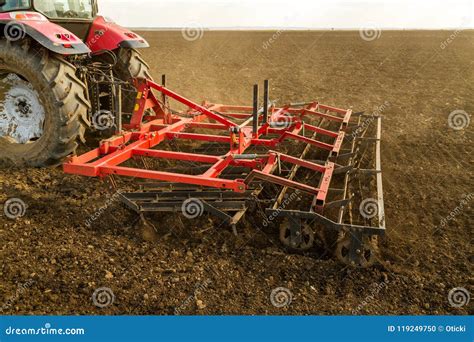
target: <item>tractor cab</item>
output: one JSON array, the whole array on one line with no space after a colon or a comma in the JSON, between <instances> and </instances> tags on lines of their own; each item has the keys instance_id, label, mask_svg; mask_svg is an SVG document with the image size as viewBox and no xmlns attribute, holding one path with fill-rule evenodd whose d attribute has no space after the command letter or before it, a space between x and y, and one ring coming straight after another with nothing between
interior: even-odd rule
<instances>
[{"instance_id":1,"label":"tractor cab","mask_svg":"<svg viewBox=\"0 0 474 342\"><path fill-rule=\"evenodd\" d=\"M91 27L99 9L95 0L4 0L0 0L0 12L24 11L25 10L39 12L49 19L48 20L61 26L73 33L82 40L86 40Z\"/></svg>"}]
</instances>

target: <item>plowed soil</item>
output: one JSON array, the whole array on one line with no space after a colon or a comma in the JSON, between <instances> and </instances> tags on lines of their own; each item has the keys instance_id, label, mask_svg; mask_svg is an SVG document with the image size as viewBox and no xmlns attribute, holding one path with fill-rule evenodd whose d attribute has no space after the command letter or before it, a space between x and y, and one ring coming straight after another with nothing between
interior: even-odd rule
<instances>
[{"instance_id":1,"label":"plowed soil","mask_svg":"<svg viewBox=\"0 0 474 342\"><path fill-rule=\"evenodd\" d=\"M136 215L121 206L109 192L109 184L103 181L64 174L61 169L9 169L0 172L0 203L19 197L27 206L25 215L15 220L0 216L0 304L3 314L131 314L135 315L208 314L468 314L473 304L457 308L449 304L448 295L451 289L461 287L472 292L473 173L473 123L456 131L448 125L448 115L457 109L474 114L474 32L383 31L381 37L373 41L365 41L355 32L204 32L202 39L188 41L178 32L143 32L153 47L143 52L156 80L166 73L169 87L197 101L206 99L219 103L251 104L252 84L271 79L272 97L282 102L316 100L343 108L372 112L388 102L384 110L382 158L388 235L380 241L381 262L371 269L353 269L340 264L331 256L288 254L281 248L277 236L248 223L240 227L240 236L235 238L230 229L213 223L207 219L188 220L178 215L156 216L153 223L158 231L153 241L144 238L142 228L136 226ZM114 303L104 308L96 307L91 298L95 290L101 287L111 288L115 296ZM270 295L278 286L290 289L292 302L281 309L271 304Z\"/></svg>"}]
</instances>

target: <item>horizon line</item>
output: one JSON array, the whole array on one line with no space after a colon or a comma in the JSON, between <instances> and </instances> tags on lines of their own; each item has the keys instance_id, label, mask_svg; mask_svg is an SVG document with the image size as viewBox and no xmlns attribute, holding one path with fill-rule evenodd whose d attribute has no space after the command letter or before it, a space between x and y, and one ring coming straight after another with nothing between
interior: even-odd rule
<instances>
[{"instance_id":1,"label":"horizon line","mask_svg":"<svg viewBox=\"0 0 474 342\"><path fill-rule=\"evenodd\" d=\"M142 27L126 26L130 29L137 30L160 31L177 31L185 29L193 30L191 29L214 31L289 31L346 31L373 30L400 31L440 31L463 30L474 30L474 27L465 27L467 28L459 27L433 28L405 28L389 27L385 28L381 27L361 28L318 28L296 27L287 27L283 28L279 27L200 27L196 26L190 27Z\"/></svg>"}]
</instances>

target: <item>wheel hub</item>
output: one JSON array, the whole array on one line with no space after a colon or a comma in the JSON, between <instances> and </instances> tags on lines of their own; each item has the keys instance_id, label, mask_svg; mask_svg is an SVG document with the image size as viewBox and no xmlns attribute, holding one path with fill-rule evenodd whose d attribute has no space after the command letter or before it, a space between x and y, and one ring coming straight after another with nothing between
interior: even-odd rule
<instances>
[{"instance_id":1,"label":"wheel hub","mask_svg":"<svg viewBox=\"0 0 474 342\"><path fill-rule=\"evenodd\" d=\"M45 119L45 111L43 106L40 101L38 93L29 82L23 80L16 74L10 73L0 81L0 137L6 137L12 139L15 143L24 144L41 137L43 133L43 127Z\"/></svg>"},{"instance_id":2,"label":"wheel hub","mask_svg":"<svg viewBox=\"0 0 474 342\"><path fill-rule=\"evenodd\" d=\"M21 97L17 99L15 104L17 108L17 112L21 115L22 118L27 117L31 114L32 114L32 111L31 106L28 100L28 99Z\"/></svg>"}]
</instances>

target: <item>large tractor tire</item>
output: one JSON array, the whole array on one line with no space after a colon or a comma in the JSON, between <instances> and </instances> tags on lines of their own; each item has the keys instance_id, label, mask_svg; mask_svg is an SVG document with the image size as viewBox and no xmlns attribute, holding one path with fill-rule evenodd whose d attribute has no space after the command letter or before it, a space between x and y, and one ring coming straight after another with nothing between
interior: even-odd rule
<instances>
[{"instance_id":1,"label":"large tractor tire","mask_svg":"<svg viewBox=\"0 0 474 342\"><path fill-rule=\"evenodd\" d=\"M85 96L86 92L85 86L76 76L76 68L61 56L50 52L27 39L17 42L11 42L0 38L0 165L5 166L24 166L41 167L58 165L67 156L75 152L77 145L77 139L83 139L84 133L88 123L88 113L90 105Z\"/></svg>"},{"instance_id":2,"label":"large tractor tire","mask_svg":"<svg viewBox=\"0 0 474 342\"><path fill-rule=\"evenodd\" d=\"M149 65L144 60L139 52L135 49L121 48L116 53L118 60L114 68L114 73L116 77L125 82L130 82L134 78L146 78L152 80L152 78ZM136 90L131 84L124 89L122 100L122 113L132 114L136 100Z\"/></svg>"}]
</instances>

